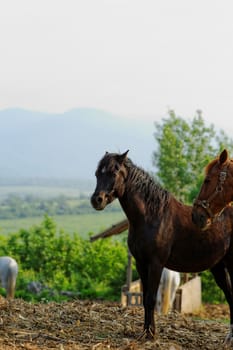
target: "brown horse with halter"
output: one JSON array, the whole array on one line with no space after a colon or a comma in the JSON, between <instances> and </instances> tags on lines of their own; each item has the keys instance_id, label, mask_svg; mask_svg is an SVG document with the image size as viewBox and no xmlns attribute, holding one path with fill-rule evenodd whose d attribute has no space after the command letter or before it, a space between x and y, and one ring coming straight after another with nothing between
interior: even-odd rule
<instances>
[{"instance_id":1,"label":"brown horse with halter","mask_svg":"<svg viewBox=\"0 0 233 350\"><path fill-rule=\"evenodd\" d=\"M156 183L150 174L134 164L127 156L128 151L122 154L112 153L106 153L99 162L96 172L97 186L91 198L91 205L97 210L102 210L115 199L119 200L120 204L128 219L129 223L128 246L136 262L136 266L142 282L143 288L144 322L144 330L140 337L153 338L155 333L154 311L157 292L163 267L182 272L198 272L210 269L219 287L223 290L230 309L230 331L226 338L227 343L233 339L232 329L233 325L233 293L232 289L233 281L233 245L232 241L233 223L233 208L229 207L221 214L222 220L217 221L204 232L192 223L192 207L182 204L171 194Z\"/></svg>"},{"instance_id":2,"label":"brown horse with halter","mask_svg":"<svg viewBox=\"0 0 233 350\"><path fill-rule=\"evenodd\" d=\"M220 218L221 214L225 207L229 205L233 200L233 161L229 158L227 150L223 150L219 156L208 164L205 169L205 178L200 190L198 196L194 202L192 214L193 222L201 228L203 229L207 227L212 223Z\"/></svg>"}]
</instances>

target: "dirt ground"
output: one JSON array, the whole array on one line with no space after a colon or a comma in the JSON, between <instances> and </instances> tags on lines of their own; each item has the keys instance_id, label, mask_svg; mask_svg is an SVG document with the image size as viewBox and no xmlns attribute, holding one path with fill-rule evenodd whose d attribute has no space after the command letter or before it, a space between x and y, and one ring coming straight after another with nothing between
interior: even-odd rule
<instances>
[{"instance_id":1,"label":"dirt ground","mask_svg":"<svg viewBox=\"0 0 233 350\"><path fill-rule=\"evenodd\" d=\"M18 299L8 302L1 297L0 302L0 350L17 350L21 349L32 350L47 349L70 350L103 350L107 349L114 350L118 349L123 350L210 350L230 349L224 346L223 342L228 331L229 313L227 305L205 305L197 315L182 315L176 312L171 312L165 316L155 315L157 330L157 337L153 340L135 340L142 333L143 325L143 309L139 307L124 308L115 303L105 303L85 301L76 301L60 303L48 303L32 304Z\"/></svg>"}]
</instances>

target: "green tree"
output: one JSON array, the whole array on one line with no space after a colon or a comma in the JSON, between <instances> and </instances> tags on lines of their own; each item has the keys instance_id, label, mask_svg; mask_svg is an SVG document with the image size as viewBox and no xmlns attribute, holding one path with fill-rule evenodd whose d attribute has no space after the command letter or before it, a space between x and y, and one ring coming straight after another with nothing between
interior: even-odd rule
<instances>
[{"instance_id":1,"label":"green tree","mask_svg":"<svg viewBox=\"0 0 233 350\"><path fill-rule=\"evenodd\" d=\"M210 160L217 156L223 148L227 148L233 154L233 141L221 130L217 133L214 128L214 125L206 126L204 120L200 111L197 112L193 119L187 120L177 116L174 111L169 111L168 117L163 119L161 123L156 122L155 125L156 130L154 135L157 145L156 149L153 153L152 160L153 164L156 168L156 175L159 181L162 185L179 199L186 203L191 203L198 193L204 174L204 168Z\"/></svg>"}]
</instances>

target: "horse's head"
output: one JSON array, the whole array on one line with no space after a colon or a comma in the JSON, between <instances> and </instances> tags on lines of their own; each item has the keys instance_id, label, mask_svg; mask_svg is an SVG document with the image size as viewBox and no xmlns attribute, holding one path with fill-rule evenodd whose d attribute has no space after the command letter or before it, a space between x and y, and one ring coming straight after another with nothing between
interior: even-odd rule
<instances>
[{"instance_id":1,"label":"horse's head","mask_svg":"<svg viewBox=\"0 0 233 350\"><path fill-rule=\"evenodd\" d=\"M95 174L97 181L96 189L91 197L91 203L93 207L97 210L103 210L107 204L111 203L114 199L122 196L124 192L125 188L125 182L127 175L127 170L125 166L124 167L124 162L127 156L128 150L122 154L110 153L106 152L105 156L101 159L99 163Z\"/></svg>"},{"instance_id":2,"label":"horse's head","mask_svg":"<svg viewBox=\"0 0 233 350\"><path fill-rule=\"evenodd\" d=\"M203 229L213 222L215 218L219 216L224 208L232 201L233 197L233 172L232 161L229 159L227 150L223 150L219 157L213 160L207 165L205 173L205 178L200 190L199 194L197 198L194 202L192 213L192 219L194 223L198 226Z\"/></svg>"}]
</instances>

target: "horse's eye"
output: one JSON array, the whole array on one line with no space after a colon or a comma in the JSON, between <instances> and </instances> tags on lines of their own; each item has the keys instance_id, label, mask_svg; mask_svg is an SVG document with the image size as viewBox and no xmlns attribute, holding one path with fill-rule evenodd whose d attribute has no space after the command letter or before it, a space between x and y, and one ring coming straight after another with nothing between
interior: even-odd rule
<instances>
[{"instance_id":1,"label":"horse's eye","mask_svg":"<svg viewBox=\"0 0 233 350\"><path fill-rule=\"evenodd\" d=\"M120 167L119 164L115 164L115 171L119 171Z\"/></svg>"},{"instance_id":2,"label":"horse's eye","mask_svg":"<svg viewBox=\"0 0 233 350\"><path fill-rule=\"evenodd\" d=\"M210 183L210 179L207 177L206 179L205 177L204 183L206 184Z\"/></svg>"}]
</instances>

